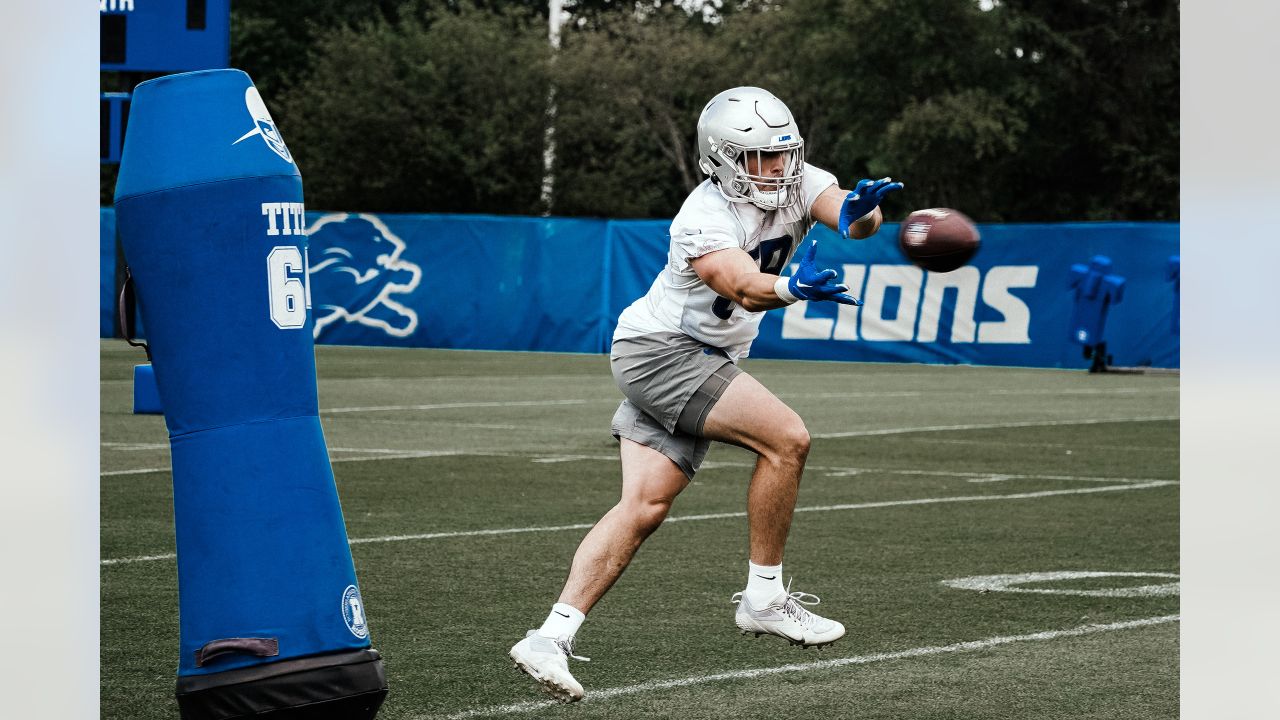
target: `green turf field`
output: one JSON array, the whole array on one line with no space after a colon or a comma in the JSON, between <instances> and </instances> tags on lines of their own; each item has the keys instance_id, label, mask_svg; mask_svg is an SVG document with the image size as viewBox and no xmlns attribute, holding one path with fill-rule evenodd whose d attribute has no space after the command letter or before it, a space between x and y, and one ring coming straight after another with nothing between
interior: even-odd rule
<instances>
[{"instance_id":1,"label":"green turf field","mask_svg":"<svg viewBox=\"0 0 1280 720\"><path fill-rule=\"evenodd\" d=\"M1178 573L1178 378L1039 370L747 360L744 366L799 412L815 437L785 561L795 587L821 596L820 612L847 624L848 636L823 652L737 635L728 598L746 582L745 494L752 456L736 448L714 445L707 464L579 634L578 652L593 659L570 667L587 690L587 702L552 707L506 657L507 648L546 616L584 530L616 501L620 474L608 423L620 397L603 356L323 347L317 348L320 407L375 646L383 654L392 692L378 717L753 718L1173 718L1178 714L1178 595L1107 592L1174 581L1165 578L1109 577L1027 584L1025 589L1093 591L1097 594L983 592L948 587L942 581L972 576L1067 571ZM101 701L103 718L175 718L178 617L167 437L161 417L131 415L131 367L145 359L122 342L102 342Z\"/></svg>"}]
</instances>

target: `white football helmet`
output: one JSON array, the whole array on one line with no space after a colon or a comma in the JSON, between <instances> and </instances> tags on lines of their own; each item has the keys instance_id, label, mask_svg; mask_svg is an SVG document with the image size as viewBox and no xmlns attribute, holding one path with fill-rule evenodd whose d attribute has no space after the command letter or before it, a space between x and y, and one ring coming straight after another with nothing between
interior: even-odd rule
<instances>
[{"instance_id":1,"label":"white football helmet","mask_svg":"<svg viewBox=\"0 0 1280 720\"><path fill-rule=\"evenodd\" d=\"M751 202L765 211L787 207L798 201L804 165L803 140L793 117L787 106L766 90L754 87L737 87L720 93L709 102L701 113L697 126L699 167L708 174L728 201L738 203ZM785 153L783 175L779 177L747 173L746 159L754 153L754 168L761 168L764 154Z\"/></svg>"}]
</instances>

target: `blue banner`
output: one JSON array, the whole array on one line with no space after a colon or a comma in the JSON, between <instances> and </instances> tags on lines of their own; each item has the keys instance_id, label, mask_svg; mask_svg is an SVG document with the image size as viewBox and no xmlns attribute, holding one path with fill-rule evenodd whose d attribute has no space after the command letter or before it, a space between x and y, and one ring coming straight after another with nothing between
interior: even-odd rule
<instances>
[{"instance_id":1,"label":"blue banner","mask_svg":"<svg viewBox=\"0 0 1280 720\"><path fill-rule=\"evenodd\" d=\"M1123 299L1109 305L1102 337L1115 365L1179 366L1176 285L1169 280L1169 258L1179 254L1179 226L1175 223L980 224L982 247L968 266L947 274L927 273L907 263L897 248L898 225L888 222L874 238L847 242L821 225L812 232L820 239L819 263L837 269L864 307L801 303L767 313L752 351L753 357L1081 368L1090 366L1071 327L1077 299L1070 268L1102 254L1112 261L1110 272L1126 280ZM606 353L618 314L645 292L666 261L668 220L617 220L449 215L308 213L310 281L317 342L333 344ZM114 241L106 235L108 209L103 211L104 244Z\"/></svg>"},{"instance_id":2,"label":"blue banner","mask_svg":"<svg viewBox=\"0 0 1280 720\"><path fill-rule=\"evenodd\" d=\"M1170 331L1177 301L1167 277L1168 257L1178 253L1178 224L1126 223L979 225L983 244L969 265L947 274L927 273L905 262L897 247L897 224L886 224L876 236L864 241L844 241L826 228L818 228L820 264L840 270L852 293L864 300L863 307L801 303L767 314L751 354L758 357L1082 368L1090 366L1072 329L1072 314L1076 302L1070 267L1102 254L1112 259L1112 271L1128 280L1123 301L1109 307L1103 335L1090 341L1105 340L1114 366L1178 367L1178 337Z\"/></svg>"},{"instance_id":3,"label":"blue banner","mask_svg":"<svg viewBox=\"0 0 1280 720\"><path fill-rule=\"evenodd\" d=\"M480 349L599 352L604 315L601 268L606 224L603 220L447 215L308 214L310 282L317 342L336 344Z\"/></svg>"}]
</instances>

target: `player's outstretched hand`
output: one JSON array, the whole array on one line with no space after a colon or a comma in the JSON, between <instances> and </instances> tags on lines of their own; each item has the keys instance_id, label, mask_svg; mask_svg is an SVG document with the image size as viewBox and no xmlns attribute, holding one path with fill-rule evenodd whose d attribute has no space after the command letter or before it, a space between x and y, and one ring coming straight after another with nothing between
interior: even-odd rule
<instances>
[{"instance_id":1,"label":"player's outstretched hand","mask_svg":"<svg viewBox=\"0 0 1280 720\"><path fill-rule=\"evenodd\" d=\"M849 305L861 305L861 301L847 294L849 288L842 284L832 282L837 275L837 271L833 269L819 270L815 264L817 243L814 238L799 264L796 272L788 280L787 286L791 295L798 299L818 301L832 301Z\"/></svg>"},{"instance_id":2,"label":"player's outstretched hand","mask_svg":"<svg viewBox=\"0 0 1280 720\"><path fill-rule=\"evenodd\" d=\"M853 190L845 198L840 213L838 230L842 237L848 238L850 226L858 220L874 210L882 201L887 194L900 190L905 186L900 182L893 182L891 178L886 177L879 180L864 179L859 181Z\"/></svg>"}]
</instances>

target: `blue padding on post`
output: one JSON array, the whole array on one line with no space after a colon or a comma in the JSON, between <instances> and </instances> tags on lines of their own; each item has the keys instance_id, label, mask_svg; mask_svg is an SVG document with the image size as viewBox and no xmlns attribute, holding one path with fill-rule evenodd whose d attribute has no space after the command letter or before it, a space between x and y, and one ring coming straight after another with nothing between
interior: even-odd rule
<instances>
[{"instance_id":1,"label":"blue padding on post","mask_svg":"<svg viewBox=\"0 0 1280 720\"><path fill-rule=\"evenodd\" d=\"M162 405L159 394L152 365L148 364L135 365L133 379L134 389L133 410L134 414L159 414L163 412Z\"/></svg>"},{"instance_id":2,"label":"blue padding on post","mask_svg":"<svg viewBox=\"0 0 1280 720\"><path fill-rule=\"evenodd\" d=\"M157 191L222 180L279 175L297 177L301 175L261 98L247 74L238 70L211 70L166 76L141 83L135 90L114 201Z\"/></svg>"},{"instance_id":3,"label":"blue padding on post","mask_svg":"<svg viewBox=\"0 0 1280 720\"><path fill-rule=\"evenodd\" d=\"M118 204L119 223L145 323L168 428L173 435L242 422L317 413L314 353L309 314L306 328L282 329L272 319L268 257L276 246L295 249L300 258L306 251L305 236L266 235L267 221L261 210L262 201L302 201L299 177L278 176L203 184L121 200ZM304 274L300 266L290 275L300 282Z\"/></svg>"},{"instance_id":4,"label":"blue padding on post","mask_svg":"<svg viewBox=\"0 0 1280 720\"><path fill-rule=\"evenodd\" d=\"M348 627L343 610L344 590L356 583L341 511L318 417L309 416L264 423L241 424L172 438L173 477L182 479L182 488L173 495L179 564L181 675L203 674L287 658L369 646L369 641ZM202 667L195 667L195 651L209 641L234 637L277 637L280 656L268 659L229 655Z\"/></svg>"},{"instance_id":5,"label":"blue padding on post","mask_svg":"<svg viewBox=\"0 0 1280 720\"><path fill-rule=\"evenodd\" d=\"M247 75L229 70L176 75L145 83L136 90L116 198L118 231L135 283L171 441L180 611L180 676L193 675L369 646L368 633L334 481L318 418L311 305L306 270L307 249L301 178ZM205 647L228 647L232 637L277 641L278 655L212 653L210 662L196 667L195 651Z\"/></svg>"}]
</instances>

